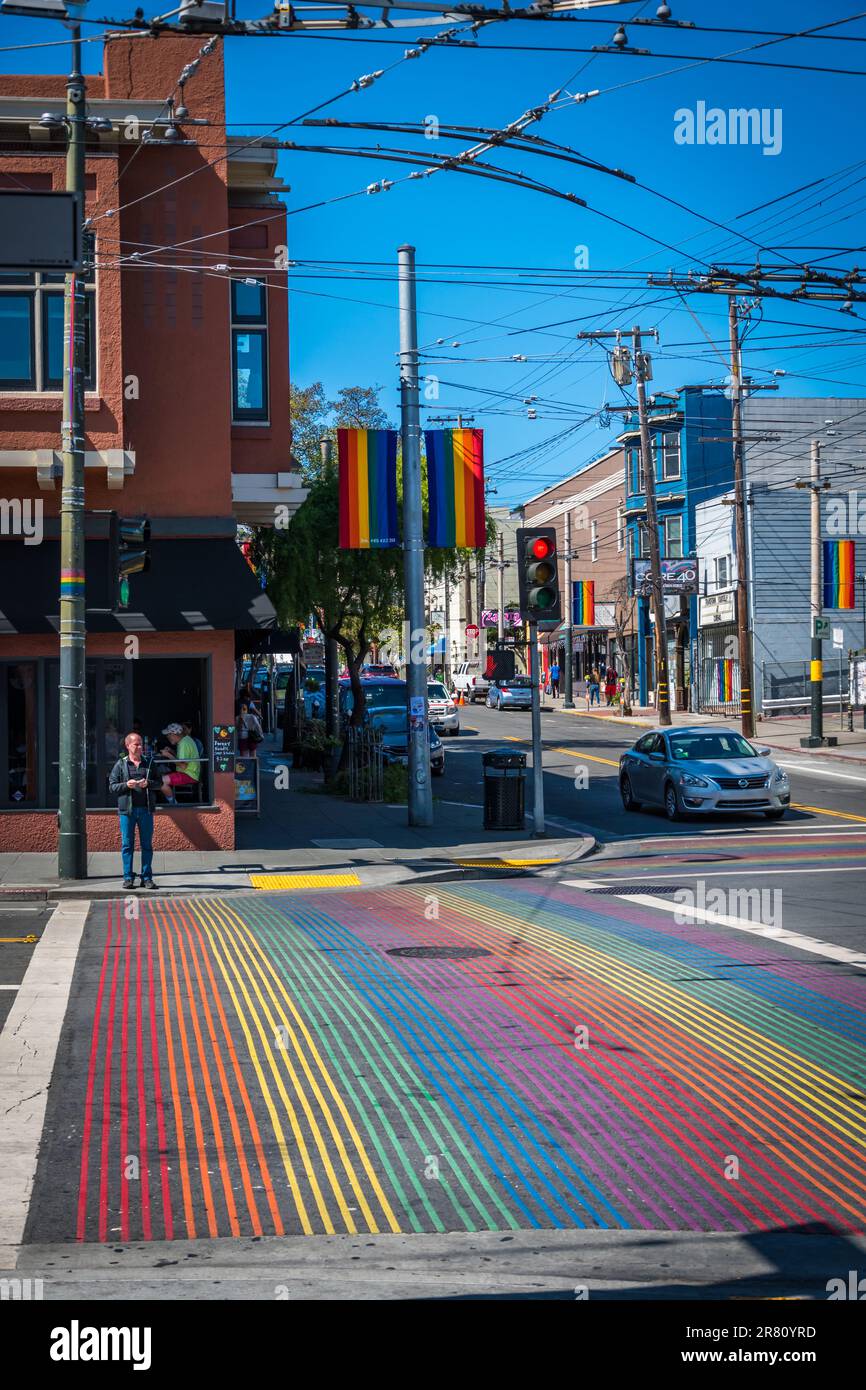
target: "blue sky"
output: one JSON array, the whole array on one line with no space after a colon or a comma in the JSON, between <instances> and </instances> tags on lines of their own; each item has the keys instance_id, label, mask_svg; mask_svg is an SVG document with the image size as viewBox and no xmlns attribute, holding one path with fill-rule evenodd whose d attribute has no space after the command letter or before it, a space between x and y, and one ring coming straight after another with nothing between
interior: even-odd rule
<instances>
[{"instance_id":1,"label":"blue sky","mask_svg":"<svg viewBox=\"0 0 866 1390\"><path fill-rule=\"evenodd\" d=\"M826 266L864 264L864 254L831 251L862 246L866 227L866 162L861 162L864 77L712 62L688 67L695 57L730 54L762 42L760 36L627 25L629 43L661 57L571 52L610 42L619 19L655 15L656 3L637 0L570 21L495 24L479 33L477 49L436 47L417 59L399 62L406 47L446 26L422 24L373 37L234 39L226 41L229 117L236 132L260 133L339 93L362 74L396 65L372 86L329 105L321 114L344 120L417 122L502 127L559 89L602 92L587 103L568 102L528 130L635 176L647 190L595 171L532 154L498 150L488 160L584 198L592 210L486 179L446 172L303 212L305 205L338 198L383 177L398 179L415 166L331 155L285 153L279 171L290 185L289 254L303 263L291 276L291 376L302 384L321 377L330 393L354 383L382 385L384 403L397 417L395 248L404 241L416 245L419 264L419 339L425 347L424 371L442 382L429 414L470 413L486 433L488 476L500 489L491 501L515 503L603 449L613 433L591 417L606 403L622 403L601 349L575 338L581 328L659 327L662 342L654 354L654 390L723 378L726 302L720 297L692 296L689 313L675 294L645 287L640 275L719 262L753 263L758 241L764 261L823 259ZM783 368L782 395L866 395L864 320L817 306L767 302L748 339L744 366L761 381ZM847 16L845 4L781 0L735 8L704 0L676 0L674 18L709 26L789 32ZM677 144L674 135L677 110L716 107L781 111L781 150L768 156L759 145ZM791 40L737 55L753 61L866 70L866 20L824 31L847 41ZM426 152L457 153L462 144L407 134L295 129L281 134L312 143L381 145ZM7 17L0 20L0 48L62 37L55 24ZM0 53L0 69L65 72L64 48ZM839 176L741 221L736 216L818 179ZM238 14L251 18L266 12L253 0L238 0ZM100 68L100 45L88 45L87 68ZM589 267L575 274L576 248L582 247ZM686 206L678 208L649 192L653 188ZM112 14L130 13L134 6L111 3ZM709 227L687 208L722 225ZM545 270L546 279L516 269Z\"/></svg>"}]
</instances>

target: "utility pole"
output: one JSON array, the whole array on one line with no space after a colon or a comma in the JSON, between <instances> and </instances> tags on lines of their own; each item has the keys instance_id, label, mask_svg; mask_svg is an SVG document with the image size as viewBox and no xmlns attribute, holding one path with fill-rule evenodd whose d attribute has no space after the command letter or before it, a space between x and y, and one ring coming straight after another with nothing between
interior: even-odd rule
<instances>
[{"instance_id":1,"label":"utility pole","mask_svg":"<svg viewBox=\"0 0 866 1390\"><path fill-rule=\"evenodd\" d=\"M572 568L571 511L567 509L564 515L564 556L566 619L565 634L564 691L563 709L574 709L573 692L573 625Z\"/></svg>"},{"instance_id":2,"label":"utility pole","mask_svg":"<svg viewBox=\"0 0 866 1390\"><path fill-rule=\"evenodd\" d=\"M732 412L733 465L735 500L735 542L737 565L737 603L738 655L741 707L741 730L746 739L754 737L753 686L751 636L749 627L748 568L749 562L746 535L745 492L742 420L742 374L736 298L730 295L728 303Z\"/></svg>"},{"instance_id":3,"label":"utility pole","mask_svg":"<svg viewBox=\"0 0 866 1390\"><path fill-rule=\"evenodd\" d=\"M64 331L60 588L59 775L58 878L81 880L87 877L86 783L86 652L84 418L83 356L85 325L85 303L82 273L68 272L64 283ZM67 130L66 188L79 196L84 217L85 174L86 90L80 62L80 25L72 25L72 69L67 82L66 124Z\"/></svg>"},{"instance_id":4,"label":"utility pole","mask_svg":"<svg viewBox=\"0 0 866 1390\"><path fill-rule=\"evenodd\" d=\"M339 679L338 646L337 641L326 634L324 655L325 661L325 726L327 736L336 736L339 730ZM320 450L323 469L329 471L332 465L332 439L324 436L320 442Z\"/></svg>"},{"instance_id":5,"label":"utility pole","mask_svg":"<svg viewBox=\"0 0 866 1390\"><path fill-rule=\"evenodd\" d=\"M818 633L823 606L822 581L822 560L820 526L820 493L829 483L822 484L820 473L820 440L811 440L810 479L808 483L799 481L794 485L799 488L809 487L810 493L810 599L811 649L810 675L811 721L810 736L799 739L801 746L811 748L837 744L836 737L825 738L823 732L823 640Z\"/></svg>"},{"instance_id":6,"label":"utility pole","mask_svg":"<svg viewBox=\"0 0 866 1390\"><path fill-rule=\"evenodd\" d=\"M451 690L451 644L450 621L450 577L446 568L444 579L444 627L445 631L444 642L445 649L443 663L443 675L445 679L446 688Z\"/></svg>"},{"instance_id":7,"label":"utility pole","mask_svg":"<svg viewBox=\"0 0 866 1390\"><path fill-rule=\"evenodd\" d=\"M643 466L651 581L650 608L653 619L658 721L661 726L671 725L668 667L667 635L662 584L654 466L649 431L645 385L650 376L651 366L649 355L642 351L642 330L638 325L631 329L633 365L629 364L627 350L619 348L624 330L580 332L577 337L588 339L616 338L617 348L614 358L614 375L619 384L628 385L635 379L640 435L640 454ZM644 330L658 342L658 330Z\"/></svg>"},{"instance_id":8,"label":"utility pole","mask_svg":"<svg viewBox=\"0 0 866 1390\"><path fill-rule=\"evenodd\" d=\"M531 682L531 733L533 756L533 834L535 838L545 838L545 825L542 748L541 737L540 704L540 678L537 622L529 619L529 671Z\"/></svg>"},{"instance_id":9,"label":"utility pole","mask_svg":"<svg viewBox=\"0 0 866 1390\"><path fill-rule=\"evenodd\" d=\"M500 647L504 641L504 571L505 567L504 552L504 539L501 529L498 536L497 583L497 601L498 605L497 628L497 639Z\"/></svg>"},{"instance_id":10,"label":"utility pole","mask_svg":"<svg viewBox=\"0 0 866 1390\"><path fill-rule=\"evenodd\" d=\"M422 510L420 416L414 246L403 245L398 250L400 345L401 423L403 474L403 538L406 611L409 629L407 680L408 692L408 822L410 827L427 827L433 824L432 794L428 734L426 652L426 634L424 626L424 551Z\"/></svg>"}]
</instances>

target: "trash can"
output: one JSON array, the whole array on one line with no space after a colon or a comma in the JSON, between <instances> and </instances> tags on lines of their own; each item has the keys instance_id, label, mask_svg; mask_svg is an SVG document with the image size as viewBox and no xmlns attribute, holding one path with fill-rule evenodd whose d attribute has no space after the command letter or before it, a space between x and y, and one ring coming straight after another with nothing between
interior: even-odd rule
<instances>
[{"instance_id":1,"label":"trash can","mask_svg":"<svg viewBox=\"0 0 866 1390\"><path fill-rule=\"evenodd\" d=\"M526 754L499 748L484 754L482 759L484 786L484 829L499 830L523 830L524 823Z\"/></svg>"}]
</instances>

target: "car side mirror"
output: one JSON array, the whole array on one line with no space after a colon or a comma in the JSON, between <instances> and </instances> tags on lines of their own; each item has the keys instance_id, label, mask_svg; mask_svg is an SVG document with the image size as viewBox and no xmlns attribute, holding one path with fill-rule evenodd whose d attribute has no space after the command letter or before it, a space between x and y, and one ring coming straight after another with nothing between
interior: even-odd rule
<instances>
[{"instance_id":1,"label":"car side mirror","mask_svg":"<svg viewBox=\"0 0 866 1390\"><path fill-rule=\"evenodd\" d=\"M664 754L656 750L649 753L650 759L657 761L664 761L665 759Z\"/></svg>"},{"instance_id":2,"label":"car side mirror","mask_svg":"<svg viewBox=\"0 0 866 1390\"><path fill-rule=\"evenodd\" d=\"M771 755L771 749L766 746L761 746L756 748L757 755L766 757Z\"/></svg>"}]
</instances>

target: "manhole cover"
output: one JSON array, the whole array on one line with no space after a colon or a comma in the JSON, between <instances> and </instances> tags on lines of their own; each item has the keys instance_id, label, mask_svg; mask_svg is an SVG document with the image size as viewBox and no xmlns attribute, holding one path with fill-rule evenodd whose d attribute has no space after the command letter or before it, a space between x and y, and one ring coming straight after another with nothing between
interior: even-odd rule
<instances>
[{"instance_id":1,"label":"manhole cover","mask_svg":"<svg viewBox=\"0 0 866 1390\"><path fill-rule=\"evenodd\" d=\"M427 945L423 946L413 946L389 949L386 953L390 955L405 958L462 960L490 956L492 952L484 948L466 946L438 945Z\"/></svg>"},{"instance_id":2,"label":"manhole cover","mask_svg":"<svg viewBox=\"0 0 866 1390\"><path fill-rule=\"evenodd\" d=\"M657 894L675 893L681 890L678 886L664 886L656 884L646 885L620 885L589 889L586 891L591 895L604 895Z\"/></svg>"}]
</instances>

